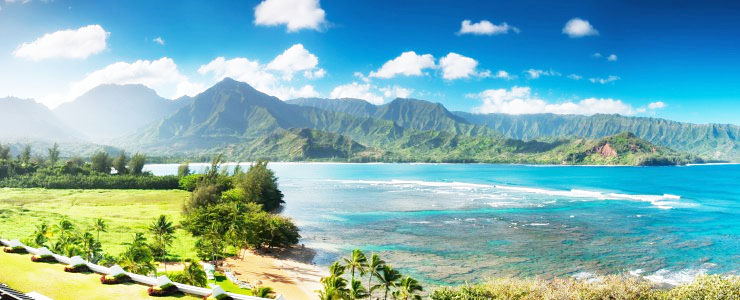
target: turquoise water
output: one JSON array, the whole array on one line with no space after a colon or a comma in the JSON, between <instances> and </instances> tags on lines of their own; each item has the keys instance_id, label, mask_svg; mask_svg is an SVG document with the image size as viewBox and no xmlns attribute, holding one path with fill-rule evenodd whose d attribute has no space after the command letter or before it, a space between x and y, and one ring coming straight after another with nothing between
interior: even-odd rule
<instances>
[{"instance_id":1,"label":"turquoise water","mask_svg":"<svg viewBox=\"0 0 740 300\"><path fill-rule=\"evenodd\" d=\"M287 202L283 213L293 218L301 229L303 244L316 250L315 263L328 264L354 247L379 253L395 265L427 282L439 284L457 284L493 276L570 276L587 279L606 274L627 273L670 284L685 282L702 273L738 274L740 269L740 165L722 165L673 167L576 167L464 164L322 164L272 163ZM157 174L175 174L178 165L151 165L146 168Z\"/></svg>"}]
</instances>

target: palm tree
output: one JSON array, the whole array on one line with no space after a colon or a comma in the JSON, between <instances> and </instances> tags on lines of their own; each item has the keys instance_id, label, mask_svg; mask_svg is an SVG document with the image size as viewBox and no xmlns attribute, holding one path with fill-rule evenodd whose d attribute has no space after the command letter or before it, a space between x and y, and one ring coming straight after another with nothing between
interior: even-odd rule
<instances>
[{"instance_id":1,"label":"palm tree","mask_svg":"<svg viewBox=\"0 0 740 300\"><path fill-rule=\"evenodd\" d=\"M103 219L102 218L98 218L95 222L94 224L94 228L97 232L97 240L100 241L100 233L103 232L107 232L107 225Z\"/></svg>"},{"instance_id":2,"label":"palm tree","mask_svg":"<svg viewBox=\"0 0 740 300\"><path fill-rule=\"evenodd\" d=\"M63 217L59 222L58 224L54 225L54 231L58 232L60 236L60 238L67 235L72 232L75 228L74 224L65 217Z\"/></svg>"},{"instance_id":3,"label":"palm tree","mask_svg":"<svg viewBox=\"0 0 740 300\"><path fill-rule=\"evenodd\" d=\"M261 298L271 298L271 295L273 292L272 288L268 287L253 287L251 291L253 296Z\"/></svg>"},{"instance_id":4,"label":"palm tree","mask_svg":"<svg viewBox=\"0 0 740 300\"><path fill-rule=\"evenodd\" d=\"M352 280L351 284L347 293L350 299L353 300L365 298L369 296L370 295L368 292L359 280Z\"/></svg>"},{"instance_id":5,"label":"palm tree","mask_svg":"<svg viewBox=\"0 0 740 300\"><path fill-rule=\"evenodd\" d=\"M49 237L51 237L51 231L49 227L46 223L42 223L36 226L36 230L33 235L33 242L39 247L43 246L47 246L46 242L49 242Z\"/></svg>"},{"instance_id":6,"label":"palm tree","mask_svg":"<svg viewBox=\"0 0 740 300\"><path fill-rule=\"evenodd\" d=\"M121 267L130 272L145 275L151 272L156 272L156 269L153 264L153 256L150 248L143 233L135 233L132 242L123 244L128 246L121 258Z\"/></svg>"},{"instance_id":7,"label":"palm tree","mask_svg":"<svg viewBox=\"0 0 740 300\"><path fill-rule=\"evenodd\" d=\"M333 274L328 277L321 278L321 281L323 289L319 291L319 298L322 300L344 300L348 292L346 285L346 280L339 275L339 277ZM330 274L333 271L330 266Z\"/></svg>"},{"instance_id":8,"label":"palm tree","mask_svg":"<svg viewBox=\"0 0 740 300\"><path fill-rule=\"evenodd\" d=\"M359 249L354 249L350 257L348 258L343 258L344 264L345 262L346 267L351 269L351 282L354 282L355 276L355 269L359 270L361 274L364 274L367 263L367 259L364 253Z\"/></svg>"},{"instance_id":9,"label":"palm tree","mask_svg":"<svg viewBox=\"0 0 740 300\"><path fill-rule=\"evenodd\" d=\"M372 253L372 254L369 260L366 265L366 271L369 275L368 282L368 288L372 288L371 282L373 277L377 277L380 276L380 272L382 269L383 265L385 265L385 261L382 260L376 253Z\"/></svg>"},{"instance_id":10,"label":"palm tree","mask_svg":"<svg viewBox=\"0 0 740 300\"><path fill-rule=\"evenodd\" d=\"M188 266L183 273L184 279L183 283L197 286L201 287L205 287L207 283L207 276L203 268L199 263L195 262L191 262Z\"/></svg>"},{"instance_id":11,"label":"palm tree","mask_svg":"<svg viewBox=\"0 0 740 300\"><path fill-rule=\"evenodd\" d=\"M387 299L388 293L392 287L395 287L397 282L401 277L400 273L388 265L383 265L382 270L377 277L380 282L377 286L373 286L372 290L379 288L384 288L384 299Z\"/></svg>"},{"instance_id":12,"label":"palm tree","mask_svg":"<svg viewBox=\"0 0 740 300\"><path fill-rule=\"evenodd\" d=\"M82 250L85 254L87 261L94 262L93 259L99 256L102 251L102 249L99 241L96 240L90 232L86 232L79 237L81 244Z\"/></svg>"},{"instance_id":13,"label":"palm tree","mask_svg":"<svg viewBox=\"0 0 740 300\"><path fill-rule=\"evenodd\" d=\"M164 260L165 273L167 271L166 269L167 265L166 258L167 247L172 245L174 239L174 235L175 229L172 222L168 219L166 215L161 215L149 226L149 230L154 236L157 253L155 253L157 256Z\"/></svg>"},{"instance_id":14,"label":"palm tree","mask_svg":"<svg viewBox=\"0 0 740 300\"><path fill-rule=\"evenodd\" d=\"M397 287L397 291L394 292L393 295L395 299L400 300L421 299L421 296L415 293L423 290L422 286L415 279L410 277L411 276L406 276L398 283Z\"/></svg>"}]
</instances>

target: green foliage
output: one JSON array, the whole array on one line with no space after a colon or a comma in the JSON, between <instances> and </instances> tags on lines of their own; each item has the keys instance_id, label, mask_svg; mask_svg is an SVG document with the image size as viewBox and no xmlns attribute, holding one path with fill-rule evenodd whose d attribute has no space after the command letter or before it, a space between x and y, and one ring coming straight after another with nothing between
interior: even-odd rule
<instances>
[{"instance_id":1,"label":"green foliage","mask_svg":"<svg viewBox=\"0 0 740 300\"><path fill-rule=\"evenodd\" d=\"M183 162L179 165L178 170L178 174L177 172L178 177L185 177L191 174L191 171L189 167L189 163L187 162Z\"/></svg>"},{"instance_id":2,"label":"green foliage","mask_svg":"<svg viewBox=\"0 0 740 300\"><path fill-rule=\"evenodd\" d=\"M207 283L207 276L203 268L199 263L195 262L191 262L186 265L183 271L166 272L167 276L171 281L195 286L202 287L206 287Z\"/></svg>"},{"instance_id":3,"label":"green foliage","mask_svg":"<svg viewBox=\"0 0 740 300\"><path fill-rule=\"evenodd\" d=\"M268 161L259 161L249 167L245 175L237 174L235 186L243 190L246 201L261 204L265 210L272 211L284 204L282 192L278 189L277 178L272 170L267 167Z\"/></svg>"},{"instance_id":4,"label":"green foliage","mask_svg":"<svg viewBox=\"0 0 740 300\"><path fill-rule=\"evenodd\" d=\"M191 174L179 178L178 184L179 188L188 191L194 191L199 181L201 180L204 175L200 174Z\"/></svg>"},{"instance_id":5,"label":"green foliage","mask_svg":"<svg viewBox=\"0 0 740 300\"><path fill-rule=\"evenodd\" d=\"M113 159L112 163L112 167L116 170L118 175L120 175L127 174L129 171L126 166L127 166L129 159L124 151L121 151L117 157Z\"/></svg>"},{"instance_id":6,"label":"green foliage","mask_svg":"<svg viewBox=\"0 0 740 300\"><path fill-rule=\"evenodd\" d=\"M137 175L141 175L142 173L143 168L146 163L147 158L145 154L137 153L133 156L132 156L128 166L130 170L131 174Z\"/></svg>"},{"instance_id":7,"label":"green foliage","mask_svg":"<svg viewBox=\"0 0 740 300\"><path fill-rule=\"evenodd\" d=\"M149 231L152 235L154 239L154 244L153 242L152 248L154 256L160 259L165 259L167 254L167 248L173 244L174 238L175 228L172 222L168 219L166 215L161 215L155 219L149 227Z\"/></svg>"},{"instance_id":8,"label":"green foliage","mask_svg":"<svg viewBox=\"0 0 740 300\"><path fill-rule=\"evenodd\" d=\"M91 170L95 172L106 174L110 174L111 169L112 165L112 162L107 152L97 151L91 158Z\"/></svg>"},{"instance_id":9,"label":"green foliage","mask_svg":"<svg viewBox=\"0 0 740 300\"><path fill-rule=\"evenodd\" d=\"M149 274L156 271L156 268L153 263L154 257L152 252L143 233L135 233L131 242L125 243L127 245L127 249L120 255L120 265L126 271L138 274Z\"/></svg>"},{"instance_id":10,"label":"green foliage","mask_svg":"<svg viewBox=\"0 0 740 300\"><path fill-rule=\"evenodd\" d=\"M51 148L48 149L49 166L55 166L59 160L60 156L59 144L55 143L54 144Z\"/></svg>"},{"instance_id":11,"label":"green foliage","mask_svg":"<svg viewBox=\"0 0 740 300\"><path fill-rule=\"evenodd\" d=\"M176 189L180 187L177 176L140 176L130 175L114 176L101 174L79 175L59 175L43 173L38 173L31 175L16 176L0 179L0 187L23 188L73 189Z\"/></svg>"},{"instance_id":12,"label":"green foliage","mask_svg":"<svg viewBox=\"0 0 740 300\"><path fill-rule=\"evenodd\" d=\"M19 156L19 160L22 164L27 165L30 163L31 159L31 146L30 144L26 144L23 149L20 155Z\"/></svg>"}]
</instances>

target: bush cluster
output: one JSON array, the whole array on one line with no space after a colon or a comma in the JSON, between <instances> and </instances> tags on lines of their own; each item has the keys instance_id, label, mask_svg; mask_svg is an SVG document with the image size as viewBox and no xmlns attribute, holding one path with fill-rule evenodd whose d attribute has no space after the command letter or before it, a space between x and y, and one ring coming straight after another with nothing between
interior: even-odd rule
<instances>
[{"instance_id":1,"label":"bush cluster","mask_svg":"<svg viewBox=\"0 0 740 300\"><path fill-rule=\"evenodd\" d=\"M115 276L107 275L102 275L100 278L101 283L104 284L116 284L123 283L129 280L129 277L125 274L119 274Z\"/></svg>"},{"instance_id":2,"label":"bush cluster","mask_svg":"<svg viewBox=\"0 0 740 300\"><path fill-rule=\"evenodd\" d=\"M148 288L148 295L151 296L158 297L169 296L177 292L178 291L177 287L174 284L170 283L162 286L153 286Z\"/></svg>"},{"instance_id":3,"label":"bush cluster","mask_svg":"<svg viewBox=\"0 0 740 300\"><path fill-rule=\"evenodd\" d=\"M75 273L90 272L90 270L87 266L86 264L78 264L80 265L70 266L65 266L64 271L66 272Z\"/></svg>"},{"instance_id":4,"label":"bush cluster","mask_svg":"<svg viewBox=\"0 0 740 300\"><path fill-rule=\"evenodd\" d=\"M18 253L20 254L27 253L27 251L24 247L20 246L17 246L13 247L4 247L3 251L7 253Z\"/></svg>"},{"instance_id":5,"label":"bush cluster","mask_svg":"<svg viewBox=\"0 0 740 300\"><path fill-rule=\"evenodd\" d=\"M33 255L30 259L34 262L56 262L56 259L51 255L45 255L39 256Z\"/></svg>"}]
</instances>

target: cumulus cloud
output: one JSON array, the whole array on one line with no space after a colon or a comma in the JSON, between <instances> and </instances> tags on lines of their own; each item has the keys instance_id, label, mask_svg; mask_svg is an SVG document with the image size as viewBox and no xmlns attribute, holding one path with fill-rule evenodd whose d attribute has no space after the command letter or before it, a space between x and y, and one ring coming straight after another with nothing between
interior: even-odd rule
<instances>
[{"instance_id":1,"label":"cumulus cloud","mask_svg":"<svg viewBox=\"0 0 740 300\"><path fill-rule=\"evenodd\" d=\"M370 73L368 77L391 78L397 75L412 76L419 76L423 74L423 70L429 68L434 68L435 64L434 57L430 54L417 55L413 50L412 51L404 52L399 56L387 62L379 69Z\"/></svg>"},{"instance_id":2,"label":"cumulus cloud","mask_svg":"<svg viewBox=\"0 0 740 300\"><path fill-rule=\"evenodd\" d=\"M160 38L162 37L158 37L152 40L152 41L160 45L164 45L165 43L164 39Z\"/></svg>"},{"instance_id":3,"label":"cumulus cloud","mask_svg":"<svg viewBox=\"0 0 740 300\"><path fill-rule=\"evenodd\" d=\"M447 56L440 58L439 65L442 69L444 79L450 80L462 78L468 78L472 76L486 77L490 76L490 71L482 71L480 72L476 70L478 63L475 59L451 52L446 55Z\"/></svg>"},{"instance_id":4,"label":"cumulus cloud","mask_svg":"<svg viewBox=\"0 0 740 300\"><path fill-rule=\"evenodd\" d=\"M286 25L288 32L295 32L304 29L308 29L319 30L322 25L326 23L325 16L325 11L321 8L318 0L264 0L255 7L255 19L254 23L257 25L271 26Z\"/></svg>"},{"instance_id":5,"label":"cumulus cloud","mask_svg":"<svg viewBox=\"0 0 740 300\"><path fill-rule=\"evenodd\" d=\"M12 53L17 57L36 61L53 58L85 59L91 55L99 53L106 49L106 40L109 34L99 25L89 25L78 29L62 30L46 34L29 43L23 43Z\"/></svg>"},{"instance_id":6,"label":"cumulus cloud","mask_svg":"<svg viewBox=\"0 0 740 300\"><path fill-rule=\"evenodd\" d=\"M533 95L529 87L521 87L515 86L510 89L491 89L469 96L475 98L482 100L482 104L472 110L476 113L494 113L517 114L551 113L556 114L572 114L591 115L599 113L611 114L634 115L637 111L630 105L625 103L620 100L605 98L588 98L576 102L570 101L558 103L552 103Z\"/></svg>"},{"instance_id":7,"label":"cumulus cloud","mask_svg":"<svg viewBox=\"0 0 740 300\"><path fill-rule=\"evenodd\" d=\"M567 22L562 30L562 33L567 35L572 38L576 38L595 35L598 35L599 33L590 23L589 21L578 18L573 18Z\"/></svg>"},{"instance_id":8,"label":"cumulus cloud","mask_svg":"<svg viewBox=\"0 0 740 300\"><path fill-rule=\"evenodd\" d=\"M320 95L312 85L304 85L300 88L295 88L288 84L296 73L303 71L303 75L309 79L322 78L326 73L325 69L317 68L318 58L309 52L299 43L286 50L266 65L262 64L258 61L240 57L229 59L219 57L200 67L197 72L203 75L211 74L215 80L220 80L226 77L230 77L238 81L246 82L259 91L272 95L284 100L300 97L316 97Z\"/></svg>"},{"instance_id":9,"label":"cumulus cloud","mask_svg":"<svg viewBox=\"0 0 740 300\"><path fill-rule=\"evenodd\" d=\"M599 77L593 78L589 78L589 81L593 83L597 83L604 84L616 81L622 78L618 77L620 76L610 75L606 78L597 78Z\"/></svg>"},{"instance_id":10,"label":"cumulus cloud","mask_svg":"<svg viewBox=\"0 0 740 300\"><path fill-rule=\"evenodd\" d=\"M652 102L648 104L648 108L652 110L665 108L668 105L661 101L656 101L658 102Z\"/></svg>"},{"instance_id":11,"label":"cumulus cloud","mask_svg":"<svg viewBox=\"0 0 740 300\"><path fill-rule=\"evenodd\" d=\"M281 72L285 80L291 80L295 72L308 71L308 73L304 72L305 77L310 78L320 78L324 76L325 72L323 69L315 70L318 64L318 57L306 50L302 44L295 44L276 57L266 66L267 70L272 70Z\"/></svg>"},{"instance_id":12,"label":"cumulus cloud","mask_svg":"<svg viewBox=\"0 0 740 300\"><path fill-rule=\"evenodd\" d=\"M562 74L553 70L548 70L530 69L525 71L529 76L532 79L536 79L542 76L561 76Z\"/></svg>"},{"instance_id":13,"label":"cumulus cloud","mask_svg":"<svg viewBox=\"0 0 740 300\"><path fill-rule=\"evenodd\" d=\"M124 62L117 62L95 71L88 74L83 79L72 84L70 91L70 98L74 98L101 84L142 84L155 90L161 95L173 98L185 95L194 95L202 91L204 86L195 84L189 82L187 77L180 73L176 64L171 58L163 57L158 60L138 60L132 63Z\"/></svg>"},{"instance_id":14,"label":"cumulus cloud","mask_svg":"<svg viewBox=\"0 0 740 300\"><path fill-rule=\"evenodd\" d=\"M510 75L507 71L503 70L499 70L493 77L503 79L509 80L514 79L517 77L513 75Z\"/></svg>"},{"instance_id":15,"label":"cumulus cloud","mask_svg":"<svg viewBox=\"0 0 740 300\"><path fill-rule=\"evenodd\" d=\"M381 104L390 99L399 98L408 98L413 92L413 90L395 85L394 86L378 87L368 83L363 83L353 82L349 84L340 85L334 88L330 94L330 98L334 99L347 98L353 98L365 100L374 104Z\"/></svg>"},{"instance_id":16,"label":"cumulus cloud","mask_svg":"<svg viewBox=\"0 0 740 300\"><path fill-rule=\"evenodd\" d=\"M461 22L461 27L458 34L491 35L506 34L510 31L517 33L521 32L517 27L511 26L505 22L498 25L494 24L487 20L482 20L476 23L473 23L469 20L465 20Z\"/></svg>"},{"instance_id":17,"label":"cumulus cloud","mask_svg":"<svg viewBox=\"0 0 740 300\"><path fill-rule=\"evenodd\" d=\"M617 61L618 57L617 59L617 55L613 54L612 54L608 56L607 59L609 61Z\"/></svg>"}]
</instances>

